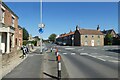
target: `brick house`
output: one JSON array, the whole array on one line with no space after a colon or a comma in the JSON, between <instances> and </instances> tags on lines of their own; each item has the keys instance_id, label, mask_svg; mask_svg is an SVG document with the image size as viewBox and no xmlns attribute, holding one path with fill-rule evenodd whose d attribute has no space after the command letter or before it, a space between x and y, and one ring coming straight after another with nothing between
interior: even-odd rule
<instances>
[{"instance_id":1,"label":"brick house","mask_svg":"<svg viewBox=\"0 0 120 80\"><path fill-rule=\"evenodd\" d=\"M103 46L104 44L104 37L102 32L100 32L99 27L98 25L97 30L87 29L80 29L77 25L76 30L74 36L74 45L77 46Z\"/></svg>"},{"instance_id":2,"label":"brick house","mask_svg":"<svg viewBox=\"0 0 120 80\"><path fill-rule=\"evenodd\" d=\"M0 9L1 15L0 26L1 24L0 29L0 41L1 45L0 43L0 48L2 51L2 53L9 53L18 48L19 35L18 31L19 32L18 24L18 20L19 18L6 4L2 2L2 4L0 4Z\"/></svg>"},{"instance_id":3,"label":"brick house","mask_svg":"<svg viewBox=\"0 0 120 80\"><path fill-rule=\"evenodd\" d=\"M18 44L19 48L22 47L23 39L23 30L21 26L19 25L18 24L19 34L19 39Z\"/></svg>"},{"instance_id":4,"label":"brick house","mask_svg":"<svg viewBox=\"0 0 120 80\"><path fill-rule=\"evenodd\" d=\"M104 36L102 32L100 30L98 25L97 30L85 29L81 29L77 26L76 25L76 30L74 32L70 31L70 32L66 34L62 34L56 39L57 43L61 44L65 42L66 42L67 45L72 46L72 45L77 46L104 46Z\"/></svg>"},{"instance_id":5,"label":"brick house","mask_svg":"<svg viewBox=\"0 0 120 80\"><path fill-rule=\"evenodd\" d=\"M108 45L109 40L107 38L106 40L106 35L110 34L112 38L112 45L115 45L119 44L120 45L119 35L113 30L115 29L108 29L110 30L105 30L101 31L104 35L104 41L105 45Z\"/></svg>"},{"instance_id":6,"label":"brick house","mask_svg":"<svg viewBox=\"0 0 120 80\"><path fill-rule=\"evenodd\" d=\"M108 29L110 30L106 30L100 31L104 34L104 38L107 34L111 34L113 38L114 37L117 38L118 36L114 30L115 29Z\"/></svg>"},{"instance_id":7,"label":"brick house","mask_svg":"<svg viewBox=\"0 0 120 80\"><path fill-rule=\"evenodd\" d=\"M74 38L74 32L72 32L71 29L69 33L61 34L59 37L58 36L56 40L57 44L61 44L62 46L62 43L66 43L66 45L72 46L74 43L73 36Z\"/></svg>"}]
</instances>

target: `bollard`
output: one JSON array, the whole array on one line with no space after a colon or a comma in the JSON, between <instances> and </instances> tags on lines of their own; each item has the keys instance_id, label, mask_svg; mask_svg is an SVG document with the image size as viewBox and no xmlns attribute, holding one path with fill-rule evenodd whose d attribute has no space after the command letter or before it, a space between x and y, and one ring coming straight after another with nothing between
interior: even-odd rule
<instances>
[{"instance_id":1,"label":"bollard","mask_svg":"<svg viewBox=\"0 0 120 80\"><path fill-rule=\"evenodd\" d=\"M51 53L53 49L51 47Z\"/></svg>"},{"instance_id":2,"label":"bollard","mask_svg":"<svg viewBox=\"0 0 120 80\"><path fill-rule=\"evenodd\" d=\"M58 57L59 53L57 51L56 56L56 61L58 61Z\"/></svg>"},{"instance_id":3,"label":"bollard","mask_svg":"<svg viewBox=\"0 0 120 80\"><path fill-rule=\"evenodd\" d=\"M61 78L61 56L59 54L57 58L59 59L57 59L58 61L58 80L62 79Z\"/></svg>"}]
</instances>

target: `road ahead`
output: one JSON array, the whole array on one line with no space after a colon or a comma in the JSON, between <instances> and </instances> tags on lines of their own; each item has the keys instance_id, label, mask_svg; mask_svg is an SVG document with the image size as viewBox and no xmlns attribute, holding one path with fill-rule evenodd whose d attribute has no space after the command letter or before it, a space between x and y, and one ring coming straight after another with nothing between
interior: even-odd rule
<instances>
[{"instance_id":1,"label":"road ahead","mask_svg":"<svg viewBox=\"0 0 120 80\"><path fill-rule=\"evenodd\" d=\"M58 46L58 50L61 55L63 60L64 60L65 65L69 74L70 78L118 78L118 56L119 50L118 52L118 47L114 46L116 47L78 47L62 46Z\"/></svg>"}]
</instances>

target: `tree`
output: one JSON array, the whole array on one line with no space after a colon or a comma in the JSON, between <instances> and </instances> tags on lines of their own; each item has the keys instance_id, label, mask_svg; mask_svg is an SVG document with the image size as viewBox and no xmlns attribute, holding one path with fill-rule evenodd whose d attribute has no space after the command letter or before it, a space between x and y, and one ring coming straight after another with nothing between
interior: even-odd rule
<instances>
[{"instance_id":1,"label":"tree","mask_svg":"<svg viewBox=\"0 0 120 80\"><path fill-rule=\"evenodd\" d=\"M52 34L49 36L49 40L55 42L56 36L58 35L54 34Z\"/></svg>"},{"instance_id":2,"label":"tree","mask_svg":"<svg viewBox=\"0 0 120 80\"><path fill-rule=\"evenodd\" d=\"M36 41L39 41L40 40L39 36L36 36L34 37Z\"/></svg>"},{"instance_id":3,"label":"tree","mask_svg":"<svg viewBox=\"0 0 120 80\"><path fill-rule=\"evenodd\" d=\"M24 28L23 29L23 40L28 40L29 36L29 35L28 31Z\"/></svg>"},{"instance_id":4,"label":"tree","mask_svg":"<svg viewBox=\"0 0 120 80\"><path fill-rule=\"evenodd\" d=\"M105 36L105 44L108 45L112 45L113 39L112 35L109 33Z\"/></svg>"}]
</instances>

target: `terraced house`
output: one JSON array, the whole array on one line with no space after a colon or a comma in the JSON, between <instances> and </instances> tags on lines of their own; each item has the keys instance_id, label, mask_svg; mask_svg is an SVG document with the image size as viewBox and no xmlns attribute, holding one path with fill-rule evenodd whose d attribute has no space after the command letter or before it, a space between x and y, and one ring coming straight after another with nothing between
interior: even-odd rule
<instances>
[{"instance_id":1,"label":"terraced house","mask_svg":"<svg viewBox=\"0 0 120 80\"><path fill-rule=\"evenodd\" d=\"M70 35L70 33L60 35L56 40L57 42L61 42L62 45L65 41L67 45L72 46L70 45L79 46L104 46L104 34L100 31L99 24L96 30L86 29L82 29L78 27L80 26L76 26L76 29L73 33L72 31Z\"/></svg>"},{"instance_id":2,"label":"terraced house","mask_svg":"<svg viewBox=\"0 0 120 80\"><path fill-rule=\"evenodd\" d=\"M2 1L2 4L0 4L0 13L1 11L0 18L1 16L0 21L0 48L2 51L2 53L9 53L13 51L14 50L19 49L19 47L22 46L18 44L22 42L22 40L19 40L21 41L18 40L23 38L19 38L23 36L19 36L19 33L22 28L18 28L18 21L19 17L4 3ZM21 34L23 33L20 33Z\"/></svg>"},{"instance_id":3,"label":"terraced house","mask_svg":"<svg viewBox=\"0 0 120 80\"><path fill-rule=\"evenodd\" d=\"M74 32L72 32L71 29L69 33L61 34L56 40L57 43L61 45L67 45L71 46L74 45Z\"/></svg>"}]
</instances>

